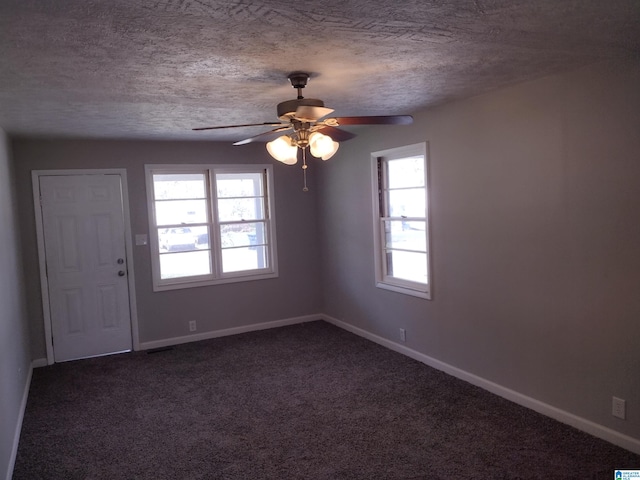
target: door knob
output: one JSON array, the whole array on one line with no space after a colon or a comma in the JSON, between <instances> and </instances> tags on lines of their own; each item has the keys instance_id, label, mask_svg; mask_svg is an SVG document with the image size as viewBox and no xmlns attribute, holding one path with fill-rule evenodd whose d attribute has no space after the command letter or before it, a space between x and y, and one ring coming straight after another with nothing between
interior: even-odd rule
<instances>
[{"instance_id":1,"label":"door knob","mask_svg":"<svg viewBox=\"0 0 640 480\"><path fill-rule=\"evenodd\" d=\"M120 276L121 277L125 275L125 272L121 270L121 271L118 272L118 276Z\"/></svg>"}]
</instances>

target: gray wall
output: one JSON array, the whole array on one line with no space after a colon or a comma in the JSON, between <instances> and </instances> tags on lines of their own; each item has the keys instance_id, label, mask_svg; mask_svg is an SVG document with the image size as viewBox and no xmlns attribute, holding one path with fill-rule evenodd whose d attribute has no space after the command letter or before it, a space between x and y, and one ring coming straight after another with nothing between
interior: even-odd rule
<instances>
[{"instance_id":1,"label":"gray wall","mask_svg":"<svg viewBox=\"0 0 640 480\"><path fill-rule=\"evenodd\" d=\"M376 127L343 144L336 157L322 165L318 190L323 193L318 204L323 254L324 313L364 330L399 343L399 327L407 330L407 347L520 393L628 435L640 438L640 63L600 65L520 85L431 109L416 116L415 124L408 127ZM374 287L370 152L424 141L429 141L432 227L433 300L427 301ZM611 397L615 395L627 400L627 421L619 420L611 416Z\"/></svg>"},{"instance_id":2,"label":"gray wall","mask_svg":"<svg viewBox=\"0 0 640 480\"><path fill-rule=\"evenodd\" d=\"M148 342L189 335L188 320L197 320L198 334L321 312L319 263L315 217L317 193L313 185L310 193L302 192L302 172L300 168L276 164L274 169L279 277L274 279L159 292L152 292L149 246L134 246L134 260L140 341ZM144 164L176 163L274 163L262 144L234 147L229 144L173 142L60 140L35 140L15 139L13 145L25 255L25 266L32 345L34 358L46 357L38 267L33 203L31 187L31 169L127 168L132 234L149 232L144 171ZM310 169L311 181L314 174Z\"/></svg>"},{"instance_id":3,"label":"gray wall","mask_svg":"<svg viewBox=\"0 0 640 480\"><path fill-rule=\"evenodd\" d=\"M9 144L4 131L0 129L0 315L0 478L5 478L9 469L25 386L29 377L31 358L29 350L20 248L17 221L17 213L12 176Z\"/></svg>"},{"instance_id":4,"label":"gray wall","mask_svg":"<svg viewBox=\"0 0 640 480\"><path fill-rule=\"evenodd\" d=\"M141 342L188 335L186 319L198 320L199 333L322 312L379 336L398 341L398 328L406 328L408 347L510 389L628 435L640 439L640 321L640 160L640 64L601 65L546 78L418 113L414 126L360 129L358 138L342 144L338 154L328 162L310 162L311 193L302 193L300 168L274 165L280 272L279 279L153 293L148 247L133 247ZM271 162L262 144L240 147L207 143L14 139L13 152L33 358L45 356L30 171L34 169L85 168L127 168L133 233L148 232L144 174L144 163ZM430 158L434 290L432 302L380 289L374 287L370 152L429 140ZM19 304L2 302L2 340L19 338L2 347L2 408L9 408L11 422L25 381L26 357ZM2 151L2 234L10 246L0 253L4 283L1 292L13 303L20 295L15 239L9 226L14 220L8 191L6 149ZM627 399L627 421L617 420L610 415L612 394ZM6 390L11 398L8 407L3 404Z\"/></svg>"}]
</instances>

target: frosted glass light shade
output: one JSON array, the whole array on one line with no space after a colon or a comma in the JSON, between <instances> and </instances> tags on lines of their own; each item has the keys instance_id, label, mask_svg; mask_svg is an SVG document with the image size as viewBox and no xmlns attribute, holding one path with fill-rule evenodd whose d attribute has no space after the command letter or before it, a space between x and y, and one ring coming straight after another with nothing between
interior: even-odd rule
<instances>
[{"instance_id":1,"label":"frosted glass light shade","mask_svg":"<svg viewBox=\"0 0 640 480\"><path fill-rule=\"evenodd\" d=\"M316 157L320 158L323 160L327 160L335 154L339 147L339 143L334 141L328 136L314 131L309 138L309 145L311 154Z\"/></svg>"},{"instance_id":2,"label":"frosted glass light shade","mask_svg":"<svg viewBox=\"0 0 640 480\"><path fill-rule=\"evenodd\" d=\"M287 136L282 136L266 144L266 147L270 155L277 160L288 165L292 165L297 163L297 153L298 147L292 144L291 138Z\"/></svg>"}]
</instances>

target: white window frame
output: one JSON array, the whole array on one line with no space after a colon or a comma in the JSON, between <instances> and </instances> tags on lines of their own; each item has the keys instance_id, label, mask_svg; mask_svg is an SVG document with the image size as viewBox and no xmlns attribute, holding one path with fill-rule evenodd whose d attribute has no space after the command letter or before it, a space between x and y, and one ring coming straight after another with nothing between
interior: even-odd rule
<instances>
[{"instance_id":1,"label":"white window frame","mask_svg":"<svg viewBox=\"0 0 640 480\"><path fill-rule=\"evenodd\" d=\"M429 166L427 142L414 144L380 151L371 152L372 178L373 224L374 238L375 270L375 277L376 287L426 299L432 299L433 280L431 269L430 222L429 179L428 174ZM392 217L384 217L384 206L387 201L385 194L385 188L382 172L379 168L379 163L390 160L406 158L415 156L422 156L424 160L424 170L425 200L426 208L424 220L425 224L426 246L426 260L427 284L394 277L387 272L387 263L386 258L384 221ZM416 219L422 221L422 217Z\"/></svg>"},{"instance_id":2,"label":"white window frame","mask_svg":"<svg viewBox=\"0 0 640 480\"><path fill-rule=\"evenodd\" d=\"M273 166L268 164L235 165L219 164L145 164L145 173L147 193L147 206L149 218L149 239L153 285L153 291L161 291L266 279L278 277L274 198L273 175ZM192 174L204 173L207 179L208 211L209 218L207 223L210 227L209 243L211 254L211 274L204 275L162 279L160 275L160 248L156 221L153 174ZM215 174L237 174L241 173L257 173L265 175L265 218L264 220L268 268L222 273L222 249L219 236L218 203L215 179Z\"/></svg>"}]
</instances>

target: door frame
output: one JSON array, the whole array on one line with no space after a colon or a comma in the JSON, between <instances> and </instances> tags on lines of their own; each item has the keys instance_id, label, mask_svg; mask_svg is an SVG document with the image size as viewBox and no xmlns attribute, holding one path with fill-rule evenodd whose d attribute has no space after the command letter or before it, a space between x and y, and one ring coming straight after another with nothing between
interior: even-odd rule
<instances>
[{"instance_id":1,"label":"door frame","mask_svg":"<svg viewBox=\"0 0 640 480\"><path fill-rule=\"evenodd\" d=\"M125 250L127 258L129 306L133 351L140 350L135 284L132 233L130 215L127 175L126 169L122 168L113 169L72 169L50 170L32 170L32 178L35 218L41 290L42 308L44 322L45 342L47 358L47 365L55 364L52 337L52 330L48 279L46 273L46 259L42 210L40 206L40 176L47 176L111 175L119 175L121 180L123 216L125 236Z\"/></svg>"}]
</instances>

